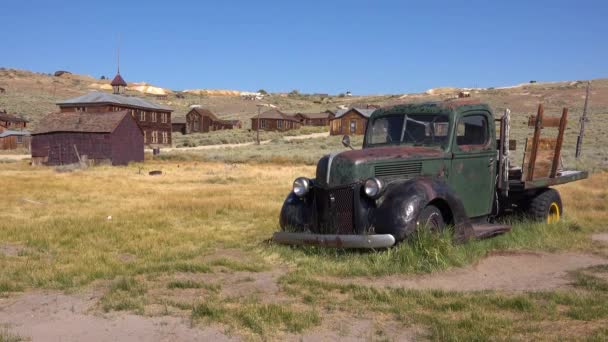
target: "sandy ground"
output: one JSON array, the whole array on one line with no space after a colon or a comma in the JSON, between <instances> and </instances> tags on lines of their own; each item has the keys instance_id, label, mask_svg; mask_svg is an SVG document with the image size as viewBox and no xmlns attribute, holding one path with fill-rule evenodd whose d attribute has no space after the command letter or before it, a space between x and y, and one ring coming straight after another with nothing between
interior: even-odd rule
<instances>
[{"instance_id":1,"label":"sandy ground","mask_svg":"<svg viewBox=\"0 0 608 342\"><path fill-rule=\"evenodd\" d=\"M33 291L15 297L0 299L0 322L8 326L10 332L24 338L29 338L33 341L193 341L211 340L218 341L238 340L236 338L225 335L220 329L212 327L199 327L192 328L180 318L166 316L162 317L144 317L131 314L115 313L104 315L92 312L99 296L89 293L73 295L68 295L56 292L40 291Z\"/></svg>"},{"instance_id":2,"label":"sandy ground","mask_svg":"<svg viewBox=\"0 0 608 342\"><path fill-rule=\"evenodd\" d=\"M10 161L17 160L30 159L31 157L31 155L27 154L18 154L10 155L12 154L8 154L4 155L0 155L0 161L3 160L12 160Z\"/></svg>"},{"instance_id":3,"label":"sandy ground","mask_svg":"<svg viewBox=\"0 0 608 342\"><path fill-rule=\"evenodd\" d=\"M323 278L327 280L342 283L354 283L364 285L398 288L419 289L435 289L459 291L499 290L510 291L529 291L554 289L568 286L567 272L586 267L602 264L608 264L608 260L592 255L572 253L553 254L528 252L518 252L516 253L494 254L480 261L475 265L433 274L417 276L391 276L370 278L366 277L361 277L345 279L333 278Z\"/></svg>"},{"instance_id":4,"label":"sandy ground","mask_svg":"<svg viewBox=\"0 0 608 342\"><path fill-rule=\"evenodd\" d=\"M607 243L608 245L608 233L600 233L592 235L592 240L600 242Z\"/></svg>"},{"instance_id":5,"label":"sandy ground","mask_svg":"<svg viewBox=\"0 0 608 342\"><path fill-rule=\"evenodd\" d=\"M44 291L36 290L0 299L0 326L6 326L10 333L37 341L178 341L211 340L218 341L239 340L238 335L228 333L220 326L206 326L199 323L192 327L188 319L170 316L151 317L119 312L104 314L95 307L103 292L97 289L75 294L67 294L56 291ZM435 289L469 291L486 290L529 291L569 287L567 272L595 265L608 263L606 259L586 254L572 253L555 254L527 252L512 252L492 255L471 266L433 274L417 276L360 277L344 279L340 278L322 278L327 281L386 287L395 287L417 289ZM322 324L301 334L283 335L281 339L293 341L325 341L329 340L366 341L380 338L375 333L380 329L387 339L401 341L415 340L420 333L416 328L406 328L395 322L377 321L372 318L356 317L338 311L323 314ZM201 274L174 274L170 278L183 280L187 279L222 284L222 296L263 296L273 303L291 299L277 285L279 279L287 270L274 269L263 272L248 272ZM197 296L186 289L172 294L186 301ZM3 254L16 254L20 246L5 245L2 250ZM169 295L163 292L156 295Z\"/></svg>"},{"instance_id":6,"label":"sandy ground","mask_svg":"<svg viewBox=\"0 0 608 342\"><path fill-rule=\"evenodd\" d=\"M305 135L291 136L283 136L284 140L289 140L287 141L296 140L307 139L318 138L329 137L329 132L322 132L320 133L314 133Z\"/></svg>"}]
</instances>

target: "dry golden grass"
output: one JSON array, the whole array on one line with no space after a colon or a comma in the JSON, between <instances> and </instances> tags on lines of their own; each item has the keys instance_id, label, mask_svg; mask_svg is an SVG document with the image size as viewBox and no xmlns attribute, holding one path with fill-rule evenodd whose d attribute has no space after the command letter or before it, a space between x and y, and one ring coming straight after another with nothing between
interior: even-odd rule
<instances>
[{"instance_id":1,"label":"dry golden grass","mask_svg":"<svg viewBox=\"0 0 608 342\"><path fill-rule=\"evenodd\" d=\"M315 167L300 165L242 164L151 161L126 167L98 167L60 174L51 168L33 168L22 162L2 164L3 195L0 199L0 295L37 288L77 289L95 282L107 290L98 307L104 311L125 310L147 315L178 315L190 317L195 324L200 321L219 322L250 338L258 334L278 338L283 334L298 333L319 324L336 309L354 315L386 315L388 320L404 326L414 324L426 327L430 338L456 336L461 339L506 336L523 339L542 336L541 324L567 326L580 319L595 325L606 321L608 313L600 310L591 315L584 313L608 302L604 282L584 274L576 274L584 294L549 292L515 295L499 293L464 294L429 291L378 290L365 286L338 285L316 281L318 275L342 276L429 272L474 262L491 251L515 249L584 250L606 255L606 251L588 238L592 232L606 232L608 187L608 173L599 173L584 181L561 186L567 222L556 226L516 223L513 233L493 239L453 247L446 238L439 237L377 253L365 253L275 246L265 242L278 227L278 213L293 179L299 175L313 176ZM499 325L485 319L477 322L481 314L498 319ZM605 337L606 331L596 329L585 333ZM163 176L148 176L148 170L163 170Z\"/></svg>"}]
</instances>

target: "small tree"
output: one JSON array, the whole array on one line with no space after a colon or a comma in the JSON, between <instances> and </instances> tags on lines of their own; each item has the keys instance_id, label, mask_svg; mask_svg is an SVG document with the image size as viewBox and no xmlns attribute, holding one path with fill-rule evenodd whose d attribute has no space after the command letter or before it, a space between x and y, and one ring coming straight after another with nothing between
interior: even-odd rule
<instances>
[{"instance_id":1,"label":"small tree","mask_svg":"<svg viewBox=\"0 0 608 342\"><path fill-rule=\"evenodd\" d=\"M294 89L294 90L291 91L288 95L288 96L295 97L300 95L300 92L299 91Z\"/></svg>"},{"instance_id":2,"label":"small tree","mask_svg":"<svg viewBox=\"0 0 608 342\"><path fill-rule=\"evenodd\" d=\"M107 79L106 76L103 75L99 78L102 80L106 80Z\"/></svg>"},{"instance_id":3,"label":"small tree","mask_svg":"<svg viewBox=\"0 0 608 342\"><path fill-rule=\"evenodd\" d=\"M259 91L258 89L258 93L262 94L263 95L268 95L268 94L264 89L260 89Z\"/></svg>"},{"instance_id":4,"label":"small tree","mask_svg":"<svg viewBox=\"0 0 608 342\"><path fill-rule=\"evenodd\" d=\"M340 93L339 92L338 97L341 97L339 98L345 97L345 94L344 93Z\"/></svg>"}]
</instances>

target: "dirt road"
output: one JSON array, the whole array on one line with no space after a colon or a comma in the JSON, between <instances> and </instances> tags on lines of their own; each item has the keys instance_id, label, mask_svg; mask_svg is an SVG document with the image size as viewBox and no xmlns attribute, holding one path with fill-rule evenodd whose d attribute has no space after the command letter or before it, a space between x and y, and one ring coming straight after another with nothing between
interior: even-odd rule
<instances>
[{"instance_id":1,"label":"dirt road","mask_svg":"<svg viewBox=\"0 0 608 342\"><path fill-rule=\"evenodd\" d=\"M103 294L104 289L88 289L81 293L67 294L57 291L46 291L36 290L0 299L0 336L10 334L38 341L149 341L182 341L205 340L223 341L242 340L238 333L219 324L198 322L193 326L187 316L149 315L143 316L121 312L103 313L97 304ZM461 291L496 290L505 291L524 291L563 288L570 287L567 272L590 266L608 263L606 259L591 255L574 253L561 253L557 254L530 252L512 252L492 255L471 266L432 274L417 276L410 275L368 278L324 278L323 280L339 283L354 282L361 285L411 288L416 289L437 289ZM321 324L300 334L281 335L281 340L308 341L345 339L356 341L371 340L370 329L377 323L370 319L359 317L352 317L338 311L324 314ZM248 273L253 279L250 284L235 280L243 278L243 274L236 276L228 274L186 274L187 279L204 280L210 283L218 282L223 284L222 296L251 296L251 288L261 290L269 301L289 298L278 285L279 277L286 270L274 270L260 273ZM414 328L406 329L400 324L386 324L382 328L388 338L398 340L415 340L418 333Z\"/></svg>"},{"instance_id":2,"label":"dirt road","mask_svg":"<svg viewBox=\"0 0 608 342\"><path fill-rule=\"evenodd\" d=\"M27 154L13 154L15 155L8 154L4 155L0 154L0 161L3 160L10 160L12 161L17 160L30 159L31 157L31 155Z\"/></svg>"}]
</instances>

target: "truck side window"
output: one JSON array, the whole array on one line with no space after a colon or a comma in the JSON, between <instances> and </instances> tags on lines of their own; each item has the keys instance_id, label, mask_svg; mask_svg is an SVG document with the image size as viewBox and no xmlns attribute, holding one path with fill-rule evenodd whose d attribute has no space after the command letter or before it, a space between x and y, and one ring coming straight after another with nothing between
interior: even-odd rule
<instances>
[{"instance_id":1,"label":"truck side window","mask_svg":"<svg viewBox=\"0 0 608 342\"><path fill-rule=\"evenodd\" d=\"M488 122L486 116L482 115L469 115L471 116L466 116L459 121L457 128L457 146L483 146L487 144L489 138L488 129Z\"/></svg>"}]
</instances>

